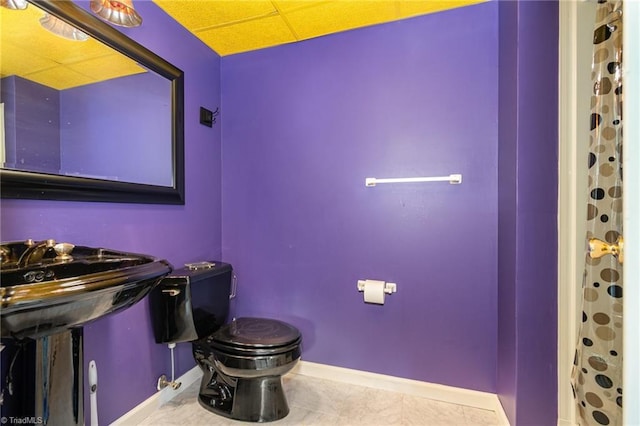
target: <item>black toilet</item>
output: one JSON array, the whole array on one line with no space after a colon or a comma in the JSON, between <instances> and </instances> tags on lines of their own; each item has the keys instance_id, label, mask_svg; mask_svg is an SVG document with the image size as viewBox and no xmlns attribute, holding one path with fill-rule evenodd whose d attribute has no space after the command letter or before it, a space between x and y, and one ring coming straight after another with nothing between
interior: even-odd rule
<instances>
[{"instance_id":1,"label":"black toilet","mask_svg":"<svg viewBox=\"0 0 640 426\"><path fill-rule=\"evenodd\" d=\"M177 270L162 279L149 295L155 339L157 343L192 342L193 354L203 373L198 399L201 405L208 410L232 419L253 422L268 422L283 418L290 412L282 386L281 377L292 369L300 358L302 337L298 329L280 320L261 318L238 318L226 324L229 311L229 303L233 273L231 265L219 262L202 262L195 268Z\"/></svg>"}]
</instances>

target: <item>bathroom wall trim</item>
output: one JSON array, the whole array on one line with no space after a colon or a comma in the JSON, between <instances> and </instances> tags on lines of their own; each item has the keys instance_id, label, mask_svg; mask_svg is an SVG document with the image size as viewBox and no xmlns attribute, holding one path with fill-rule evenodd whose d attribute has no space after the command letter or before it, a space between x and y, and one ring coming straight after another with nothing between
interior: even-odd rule
<instances>
[{"instance_id":1,"label":"bathroom wall trim","mask_svg":"<svg viewBox=\"0 0 640 426\"><path fill-rule=\"evenodd\" d=\"M577 51L578 47L577 32L577 4L573 2L559 2L559 155L558 224L558 284L558 309L558 426L570 426L576 423L573 402L573 398L569 379L572 365L574 348L577 337L577 317L578 297L576 293L581 284L577 280L578 260L577 255L578 229L577 224L578 186L577 175L578 171L577 132L578 127L577 112Z\"/></svg>"},{"instance_id":2,"label":"bathroom wall trim","mask_svg":"<svg viewBox=\"0 0 640 426\"><path fill-rule=\"evenodd\" d=\"M425 398L456 404L494 411L498 415L499 424L507 426L509 422L501 404L496 394L436 384L357 370L310 362L302 361L293 368L292 373L317 378L335 381L353 385L364 386L377 389L403 393Z\"/></svg>"},{"instance_id":3,"label":"bathroom wall trim","mask_svg":"<svg viewBox=\"0 0 640 426\"><path fill-rule=\"evenodd\" d=\"M290 373L300 375L395 392L399 392L440 401L494 411L498 417L500 426L509 426L508 419L496 394L447 386L356 370L304 361L300 361ZM111 426L123 426L141 423L145 419L161 406L180 394L185 389L195 382L199 380L202 374L199 367L195 366L177 379L182 385L177 391L167 388L155 394L115 421Z\"/></svg>"}]
</instances>

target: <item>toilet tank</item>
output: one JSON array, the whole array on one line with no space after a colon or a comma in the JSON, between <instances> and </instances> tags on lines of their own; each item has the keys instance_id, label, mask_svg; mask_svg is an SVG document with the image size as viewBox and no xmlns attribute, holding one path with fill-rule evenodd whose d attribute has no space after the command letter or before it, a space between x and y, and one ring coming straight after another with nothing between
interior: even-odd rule
<instances>
[{"instance_id":1,"label":"toilet tank","mask_svg":"<svg viewBox=\"0 0 640 426\"><path fill-rule=\"evenodd\" d=\"M173 343L193 341L203 338L213 333L226 322L229 312L229 301L232 278L232 266L226 263L218 262L200 262L200 266L205 263L214 264L210 267L199 267L195 269L186 268L175 270L160 281L148 296L155 341L159 343Z\"/></svg>"}]
</instances>

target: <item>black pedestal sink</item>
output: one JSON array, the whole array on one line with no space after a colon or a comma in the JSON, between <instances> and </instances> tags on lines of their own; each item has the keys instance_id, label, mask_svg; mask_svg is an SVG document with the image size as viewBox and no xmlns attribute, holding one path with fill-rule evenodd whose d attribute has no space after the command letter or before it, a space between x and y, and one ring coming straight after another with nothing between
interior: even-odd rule
<instances>
[{"instance_id":1,"label":"black pedestal sink","mask_svg":"<svg viewBox=\"0 0 640 426\"><path fill-rule=\"evenodd\" d=\"M0 333L3 345L7 346L2 352L2 387L0 394L3 418L19 418L34 417L44 424L84 425L83 410L83 374L82 325L87 322L131 306L141 300L161 278L173 270L168 262L151 256L51 241L28 241L4 243L0 244Z\"/></svg>"}]
</instances>

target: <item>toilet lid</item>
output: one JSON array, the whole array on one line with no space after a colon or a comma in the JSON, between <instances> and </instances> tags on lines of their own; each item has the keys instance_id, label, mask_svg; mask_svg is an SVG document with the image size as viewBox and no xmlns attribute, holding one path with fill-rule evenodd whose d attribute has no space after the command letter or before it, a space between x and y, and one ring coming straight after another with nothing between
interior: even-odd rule
<instances>
[{"instance_id":1,"label":"toilet lid","mask_svg":"<svg viewBox=\"0 0 640 426\"><path fill-rule=\"evenodd\" d=\"M266 348L276 347L288 345L300 339L301 335L298 329L287 323L273 319L257 318L238 318L221 328L211 336L211 340L226 346L239 347Z\"/></svg>"}]
</instances>

